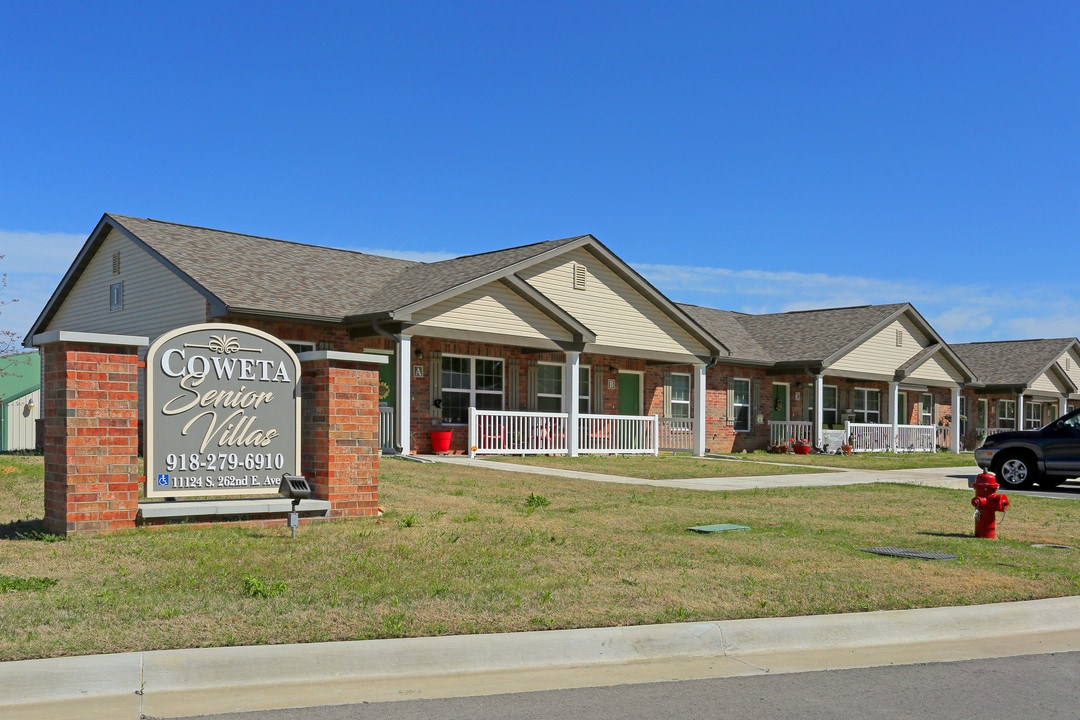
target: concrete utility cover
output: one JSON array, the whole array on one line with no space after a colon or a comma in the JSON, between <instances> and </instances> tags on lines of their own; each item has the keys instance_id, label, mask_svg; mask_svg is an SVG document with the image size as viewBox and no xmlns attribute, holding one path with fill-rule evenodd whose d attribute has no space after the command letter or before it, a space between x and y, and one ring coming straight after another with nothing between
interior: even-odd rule
<instances>
[{"instance_id":1,"label":"concrete utility cover","mask_svg":"<svg viewBox=\"0 0 1080 720\"><path fill-rule=\"evenodd\" d=\"M958 557L952 554L897 547L872 547L868 548L862 548L861 551L882 555L905 558L935 560L954 560Z\"/></svg>"},{"instance_id":2,"label":"concrete utility cover","mask_svg":"<svg viewBox=\"0 0 1080 720\"><path fill-rule=\"evenodd\" d=\"M729 531L746 530L750 530L750 527L736 524L714 524L712 525L695 526L687 529L691 531L701 533L715 533Z\"/></svg>"}]
</instances>

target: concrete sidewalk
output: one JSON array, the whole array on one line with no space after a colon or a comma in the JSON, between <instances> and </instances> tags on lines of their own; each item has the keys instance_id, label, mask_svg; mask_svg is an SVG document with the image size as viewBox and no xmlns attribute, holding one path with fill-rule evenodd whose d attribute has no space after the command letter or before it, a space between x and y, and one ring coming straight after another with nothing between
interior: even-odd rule
<instances>
[{"instance_id":1,"label":"concrete sidewalk","mask_svg":"<svg viewBox=\"0 0 1080 720\"><path fill-rule=\"evenodd\" d=\"M5 720L170 717L283 708L502 693L969 659L1080 650L1080 597L1068 597L1006 604L771 619L757 619L558 631L291 645L162 651L0 663L0 714Z\"/></svg>"},{"instance_id":2,"label":"concrete sidewalk","mask_svg":"<svg viewBox=\"0 0 1080 720\"><path fill-rule=\"evenodd\" d=\"M422 458L431 461L506 471L564 477L601 482L643 485L713 491L789 487L864 484L879 482L901 483L969 490L968 481L981 472L977 466L963 467L925 468L906 470L833 470L829 472L725 477L652 480L570 470L549 468L450 455L442 456L429 455ZM739 463L744 461L716 459L718 463ZM783 462L776 462L776 466L783 466Z\"/></svg>"}]
</instances>

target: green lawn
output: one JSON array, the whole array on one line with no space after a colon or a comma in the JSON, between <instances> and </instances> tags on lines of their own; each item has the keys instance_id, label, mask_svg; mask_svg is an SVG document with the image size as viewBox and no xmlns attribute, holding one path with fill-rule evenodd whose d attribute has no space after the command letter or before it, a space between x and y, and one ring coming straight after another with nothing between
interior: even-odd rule
<instances>
[{"instance_id":1,"label":"green lawn","mask_svg":"<svg viewBox=\"0 0 1080 720\"><path fill-rule=\"evenodd\" d=\"M581 481L483 468L382 459L380 485L383 517L303 525L293 540L287 528L177 526L58 540L41 532L41 458L0 458L0 660L170 648L345 640L746 618L971 604L1080 594L1080 552L1035 544L1080 545L1080 504L1043 497L1016 496L996 541L975 540L969 492L902 485L875 485L710 492ZM897 559L861 552L860 548L887 545L954 553L958 560L942 562ZM749 531L704 535L687 531L687 527L716 523L747 524Z\"/></svg>"}]
</instances>

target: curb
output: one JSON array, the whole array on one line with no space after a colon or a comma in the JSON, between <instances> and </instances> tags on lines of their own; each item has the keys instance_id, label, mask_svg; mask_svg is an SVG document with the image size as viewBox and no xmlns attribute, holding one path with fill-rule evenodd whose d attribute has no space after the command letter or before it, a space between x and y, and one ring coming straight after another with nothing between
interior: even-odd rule
<instances>
[{"instance_id":1,"label":"curb","mask_svg":"<svg viewBox=\"0 0 1080 720\"><path fill-rule=\"evenodd\" d=\"M676 659L719 658L904 645L1080 630L1080 596L1001 604L815 616L481 635L159 651L8 662L0 664L1 709L24 710L33 705L117 698L148 700L153 696L202 693L207 691L289 687L326 683L562 668L623 665Z\"/></svg>"}]
</instances>

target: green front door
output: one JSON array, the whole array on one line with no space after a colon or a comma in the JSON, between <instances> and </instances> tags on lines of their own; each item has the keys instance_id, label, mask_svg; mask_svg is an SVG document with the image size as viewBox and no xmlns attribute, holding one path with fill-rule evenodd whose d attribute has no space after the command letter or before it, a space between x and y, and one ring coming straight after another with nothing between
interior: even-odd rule
<instances>
[{"instance_id":1,"label":"green front door","mask_svg":"<svg viewBox=\"0 0 1080 720\"><path fill-rule=\"evenodd\" d=\"M771 416L771 420L778 422L784 422L789 420L789 385L785 383L774 383L772 387L773 389L773 407Z\"/></svg>"},{"instance_id":2,"label":"green front door","mask_svg":"<svg viewBox=\"0 0 1080 720\"><path fill-rule=\"evenodd\" d=\"M382 406L391 407L395 407L395 382L396 366L393 355L390 355L387 363L379 365L379 404Z\"/></svg>"},{"instance_id":3,"label":"green front door","mask_svg":"<svg viewBox=\"0 0 1080 720\"><path fill-rule=\"evenodd\" d=\"M618 377L618 415L641 415L641 375L634 373L627 373L619 372Z\"/></svg>"}]
</instances>

